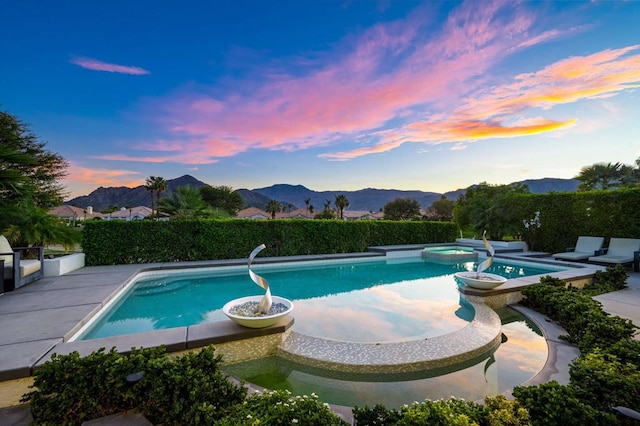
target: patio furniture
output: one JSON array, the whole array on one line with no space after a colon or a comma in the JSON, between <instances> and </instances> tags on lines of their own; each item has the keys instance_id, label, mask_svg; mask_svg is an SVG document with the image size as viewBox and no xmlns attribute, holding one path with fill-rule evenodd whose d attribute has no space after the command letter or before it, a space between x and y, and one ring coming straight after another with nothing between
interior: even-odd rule
<instances>
[{"instance_id":1,"label":"patio furniture","mask_svg":"<svg viewBox=\"0 0 640 426\"><path fill-rule=\"evenodd\" d=\"M0 259L4 261L3 275L5 291L10 291L42 278L43 275L44 247L14 247L12 248L5 236L0 235ZM21 252L25 252L29 250L36 250L38 254L38 259L21 259Z\"/></svg>"},{"instance_id":2,"label":"patio furniture","mask_svg":"<svg viewBox=\"0 0 640 426\"><path fill-rule=\"evenodd\" d=\"M579 236L576 244L574 248L568 248L566 252L552 254L552 257L556 259L568 260L572 261L585 260L598 254L601 249L604 242L604 237L583 236Z\"/></svg>"},{"instance_id":3,"label":"patio furniture","mask_svg":"<svg viewBox=\"0 0 640 426\"><path fill-rule=\"evenodd\" d=\"M634 264L634 270L638 272L640 260L640 239L624 238L611 238L606 254L589 257L588 260L592 262L615 265L616 264Z\"/></svg>"}]
</instances>

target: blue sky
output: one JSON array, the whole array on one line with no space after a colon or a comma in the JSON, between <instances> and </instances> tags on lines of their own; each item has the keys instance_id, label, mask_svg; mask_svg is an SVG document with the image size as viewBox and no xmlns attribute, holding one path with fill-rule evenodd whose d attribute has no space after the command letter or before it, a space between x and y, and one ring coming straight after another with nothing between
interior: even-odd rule
<instances>
[{"instance_id":1,"label":"blue sky","mask_svg":"<svg viewBox=\"0 0 640 426\"><path fill-rule=\"evenodd\" d=\"M522 1L417 2L413 1L99 1L5 2L0 30L0 108L23 119L40 139L70 162L66 184L71 197L87 194L100 186L138 186L152 175L172 179L188 173L209 184L252 189L280 183L301 184L313 190L408 189L443 192L482 182L497 184L548 177L572 178L584 167L598 162L633 163L640 153L640 1Z\"/></svg>"}]
</instances>

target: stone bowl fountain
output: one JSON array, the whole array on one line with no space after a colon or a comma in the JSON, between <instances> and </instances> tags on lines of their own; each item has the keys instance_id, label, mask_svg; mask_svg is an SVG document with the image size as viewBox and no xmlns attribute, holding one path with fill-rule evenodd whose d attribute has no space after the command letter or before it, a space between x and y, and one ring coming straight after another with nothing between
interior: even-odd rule
<instances>
[{"instance_id":1,"label":"stone bowl fountain","mask_svg":"<svg viewBox=\"0 0 640 426\"><path fill-rule=\"evenodd\" d=\"M490 256L478 265L476 272L468 271L455 273L454 276L465 285L469 287L486 290L491 290L505 283L507 279L499 275L482 272L492 264L495 252L493 248L486 238L486 231L484 231L482 237L483 243Z\"/></svg>"},{"instance_id":2,"label":"stone bowl fountain","mask_svg":"<svg viewBox=\"0 0 640 426\"><path fill-rule=\"evenodd\" d=\"M453 275L465 285L469 287L480 289L489 290L493 289L505 283L507 279L499 275L487 273L467 272L458 272Z\"/></svg>"},{"instance_id":3,"label":"stone bowl fountain","mask_svg":"<svg viewBox=\"0 0 640 426\"><path fill-rule=\"evenodd\" d=\"M258 305L264 296L256 295L235 299L225 304L222 309L224 314L230 319L240 325L251 328L262 328L274 325L289 314L294 309L294 304L288 299L276 296L272 296L273 302L269 311L265 314L257 311Z\"/></svg>"},{"instance_id":4,"label":"stone bowl fountain","mask_svg":"<svg viewBox=\"0 0 640 426\"><path fill-rule=\"evenodd\" d=\"M256 255L267 246L263 244L254 249L251 253L248 259L248 272L251 279L266 291L264 296L249 296L232 300L224 305L222 309L224 314L233 321L242 326L253 328L261 328L268 327L277 323L286 316L293 310L294 306L290 300L280 297L271 295L270 287L268 281L264 278L251 270L251 264Z\"/></svg>"}]
</instances>

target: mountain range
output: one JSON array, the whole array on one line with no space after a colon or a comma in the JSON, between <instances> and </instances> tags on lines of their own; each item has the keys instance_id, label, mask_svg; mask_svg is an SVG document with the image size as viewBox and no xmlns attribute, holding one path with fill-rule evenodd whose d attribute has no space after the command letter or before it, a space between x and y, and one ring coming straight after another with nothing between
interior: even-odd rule
<instances>
[{"instance_id":1,"label":"mountain range","mask_svg":"<svg viewBox=\"0 0 640 426\"><path fill-rule=\"evenodd\" d=\"M321 211L328 201L333 207L336 195L345 195L350 203L348 210L378 212L389 202L397 198L406 198L415 199L424 210L444 195L447 199L456 200L458 196L465 193L467 189L460 189L444 193L430 192L415 190L401 190L368 188L354 191L314 191L301 185L278 184L267 187L254 189L239 189L235 191L242 197L246 207L257 207L263 209L270 200L277 200L287 211L306 207L305 200L309 200L309 205L313 206L315 211ZM122 207L151 206L150 192L142 185L134 188L124 187L100 187L87 195L74 198L64 203L83 208L90 206L96 211L106 210L110 207ZM574 179L545 178L516 182L528 185L530 193L565 192L574 192L580 182ZM205 183L189 175L185 175L178 178L167 180L167 190L162 193L161 198L170 197L175 189L182 186L203 187Z\"/></svg>"}]
</instances>

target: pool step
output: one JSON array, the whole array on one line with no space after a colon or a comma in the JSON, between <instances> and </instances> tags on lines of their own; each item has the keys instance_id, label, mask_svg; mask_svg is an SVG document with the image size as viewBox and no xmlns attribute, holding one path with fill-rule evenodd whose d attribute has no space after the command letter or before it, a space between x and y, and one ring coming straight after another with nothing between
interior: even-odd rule
<instances>
[{"instance_id":1,"label":"pool step","mask_svg":"<svg viewBox=\"0 0 640 426\"><path fill-rule=\"evenodd\" d=\"M487 357L496 350L501 340L501 322L499 316L490 308L481 303L471 303L475 311L475 317L470 323L458 331L426 339L397 342L363 343L331 340L301 334L293 331L277 349L277 355L294 362L312 367L350 373L375 374L392 374L413 372L453 366L486 354Z\"/></svg>"}]
</instances>

